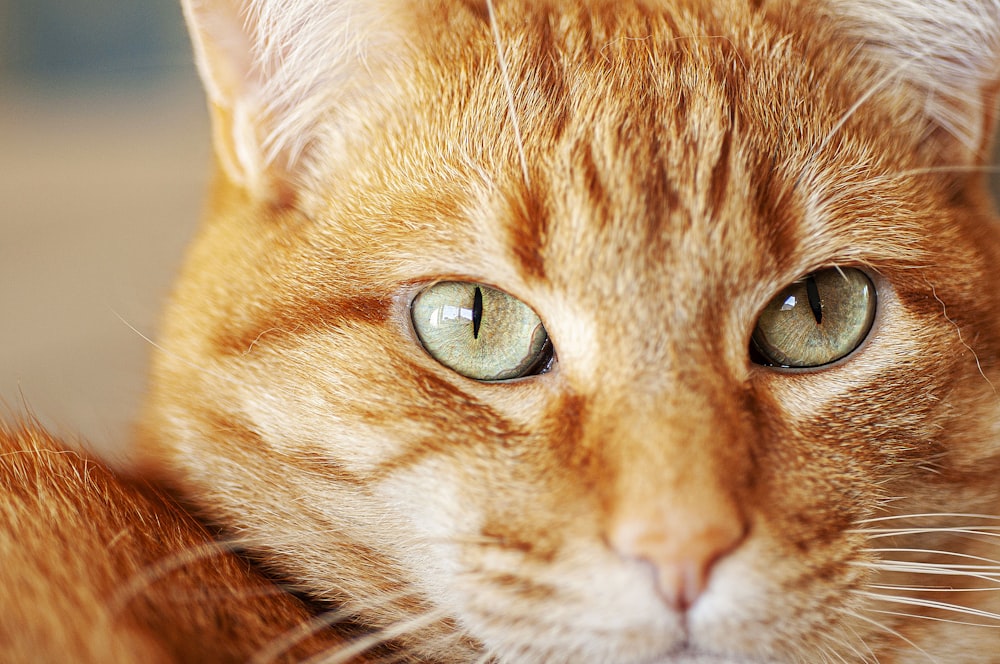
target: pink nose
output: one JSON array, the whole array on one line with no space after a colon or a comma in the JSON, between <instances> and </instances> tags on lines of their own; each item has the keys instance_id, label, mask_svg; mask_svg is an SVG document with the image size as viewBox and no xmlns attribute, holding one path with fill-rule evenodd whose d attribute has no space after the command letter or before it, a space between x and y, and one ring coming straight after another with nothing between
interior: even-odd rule
<instances>
[{"instance_id":1,"label":"pink nose","mask_svg":"<svg viewBox=\"0 0 1000 664\"><path fill-rule=\"evenodd\" d=\"M655 573L658 592L670 606L679 611L686 611L695 603L708 587L713 569L719 561L737 549L746 536L747 527L743 519L734 514L705 514L685 513L681 510L671 510L668 516L646 517L631 516L620 519L611 532L610 541L613 548L623 557L640 560L651 565Z\"/></svg>"}]
</instances>

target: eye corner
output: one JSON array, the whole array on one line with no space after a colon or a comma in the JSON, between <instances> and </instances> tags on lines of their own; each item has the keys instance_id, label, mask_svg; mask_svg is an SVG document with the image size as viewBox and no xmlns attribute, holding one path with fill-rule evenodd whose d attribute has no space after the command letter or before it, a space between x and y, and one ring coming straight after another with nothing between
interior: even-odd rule
<instances>
[{"instance_id":1,"label":"eye corner","mask_svg":"<svg viewBox=\"0 0 1000 664\"><path fill-rule=\"evenodd\" d=\"M748 355L751 363L758 366L770 369L785 369L790 368L786 365L777 364L771 360L762 352L753 336L750 337Z\"/></svg>"}]
</instances>

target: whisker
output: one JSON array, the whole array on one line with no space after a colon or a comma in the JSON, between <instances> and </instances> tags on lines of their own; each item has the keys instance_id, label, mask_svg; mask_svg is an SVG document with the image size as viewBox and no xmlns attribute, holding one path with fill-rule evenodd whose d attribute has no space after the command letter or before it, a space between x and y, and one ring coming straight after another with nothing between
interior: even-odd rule
<instances>
[{"instance_id":1,"label":"whisker","mask_svg":"<svg viewBox=\"0 0 1000 664\"><path fill-rule=\"evenodd\" d=\"M988 625L980 623L974 623L970 622L931 616L875 609L870 609L873 613L877 613L896 616L911 619L927 620L931 621L968 626L984 628L998 628L1000 625Z\"/></svg>"},{"instance_id":2,"label":"whisker","mask_svg":"<svg viewBox=\"0 0 1000 664\"><path fill-rule=\"evenodd\" d=\"M832 644L823 651L824 656L831 661L835 658L844 664L848 664L847 660L836 650L845 648L853 652L859 659L856 661L865 662L869 661L856 648L845 640L832 634L823 632L819 635L824 638Z\"/></svg>"},{"instance_id":3,"label":"whisker","mask_svg":"<svg viewBox=\"0 0 1000 664\"><path fill-rule=\"evenodd\" d=\"M283 633L274 639L250 659L248 664L264 664L278 660L284 654L302 642L323 630L359 615L356 611L344 608L330 610L314 616L309 620ZM399 600L416 596L411 592L398 592L378 598L377 602L366 601L366 610L376 610L386 607ZM312 657L306 662L327 662L331 654L340 656L341 652L333 652L333 649L353 647L355 642L342 643ZM389 663L399 661L406 656L390 656L379 658L379 661ZM350 656L361 654L357 652Z\"/></svg>"},{"instance_id":4,"label":"whisker","mask_svg":"<svg viewBox=\"0 0 1000 664\"><path fill-rule=\"evenodd\" d=\"M831 646L820 650L818 654L820 655L822 664L836 664L835 656L839 660L844 664L847 662L835 652Z\"/></svg>"},{"instance_id":5,"label":"whisker","mask_svg":"<svg viewBox=\"0 0 1000 664\"><path fill-rule=\"evenodd\" d=\"M941 610L1000 621L1000 615L984 610L933 600L914 597L887 595L865 591L854 590L853 593L873 600ZM994 627L1000 627L1000 625L988 625Z\"/></svg>"},{"instance_id":6,"label":"whisker","mask_svg":"<svg viewBox=\"0 0 1000 664\"><path fill-rule=\"evenodd\" d=\"M975 555L957 552L935 550L931 549L907 548L869 548L868 551L879 553L915 553L957 558L967 560L974 560L990 564L985 566L977 565L955 565L943 563L922 563L918 561L913 561L917 564L938 565L955 568L972 569L1000 569L1000 561ZM897 561L907 563L910 561Z\"/></svg>"},{"instance_id":7,"label":"whisker","mask_svg":"<svg viewBox=\"0 0 1000 664\"><path fill-rule=\"evenodd\" d=\"M275 661L283 654L300 643L321 631L338 623L351 616L353 612L341 609L335 609L318 614L307 621L281 634L252 656L249 660L249 664L264 664Z\"/></svg>"},{"instance_id":8,"label":"whisker","mask_svg":"<svg viewBox=\"0 0 1000 664\"><path fill-rule=\"evenodd\" d=\"M957 526L955 527L913 528L882 528L849 530L848 533L859 533L868 535L870 539L874 539L886 537L904 536L934 533L947 533L973 535L989 538L1000 538L1000 526L973 527L969 526Z\"/></svg>"},{"instance_id":9,"label":"whisker","mask_svg":"<svg viewBox=\"0 0 1000 664\"><path fill-rule=\"evenodd\" d=\"M876 654L862 637L857 632L851 625L846 625L847 629L850 630L859 643L864 647L871 656L875 664L879 664L879 660ZM861 656L863 661L865 658L858 653L860 658ZM859 652L856 649L855 652Z\"/></svg>"},{"instance_id":10,"label":"whisker","mask_svg":"<svg viewBox=\"0 0 1000 664\"><path fill-rule=\"evenodd\" d=\"M134 333L156 350L188 367L221 380L224 382L235 383L236 378L212 370L206 367L198 365L179 355L171 352L134 326L120 314L116 311L112 311L119 320ZM254 341L255 344L260 337ZM252 350L253 344L250 345Z\"/></svg>"},{"instance_id":11,"label":"whisker","mask_svg":"<svg viewBox=\"0 0 1000 664\"><path fill-rule=\"evenodd\" d=\"M437 610L428 612L390 627L383 628L369 634L356 638L334 653L325 653L316 657L306 660L305 664L342 664L350 661L355 657L382 644L410 633L430 626L445 619L448 614L443 610Z\"/></svg>"},{"instance_id":12,"label":"whisker","mask_svg":"<svg viewBox=\"0 0 1000 664\"><path fill-rule=\"evenodd\" d=\"M110 611L115 614L120 612L145 589L149 587L169 574L195 562L224 554L230 553L235 550L235 544L219 541L211 541L190 548L163 558L148 566L131 576L125 584L116 589L109 599L107 605Z\"/></svg>"},{"instance_id":13,"label":"whisker","mask_svg":"<svg viewBox=\"0 0 1000 664\"><path fill-rule=\"evenodd\" d=\"M915 61L919 60L927 54L920 53L904 61L886 73L871 86L844 112L825 136L812 151L795 183L797 189L806 175L807 169L815 163L820 154L854 114L866 103Z\"/></svg>"},{"instance_id":14,"label":"whisker","mask_svg":"<svg viewBox=\"0 0 1000 664\"><path fill-rule=\"evenodd\" d=\"M960 569L944 565L909 563L903 563L891 561L887 563L850 563L854 565L878 571L912 574L921 574L939 576L949 576L963 578L974 578L993 583L1000 581L1000 572L985 572L978 570Z\"/></svg>"},{"instance_id":15,"label":"whisker","mask_svg":"<svg viewBox=\"0 0 1000 664\"><path fill-rule=\"evenodd\" d=\"M893 175L894 178L900 179L920 175L946 173L1000 173L1000 165L955 165L917 168L901 171Z\"/></svg>"},{"instance_id":16,"label":"whisker","mask_svg":"<svg viewBox=\"0 0 1000 664\"><path fill-rule=\"evenodd\" d=\"M964 339L961 329L955 321L948 316L946 303L937 295L934 285L925 280L925 282L931 288L932 296L942 306L942 315L956 330L960 343L972 354L980 374L990 387L995 395L1000 396L1000 392L998 392L996 387L986 375L982 367L979 356L973 348Z\"/></svg>"},{"instance_id":17,"label":"whisker","mask_svg":"<svg viewBox=\"0 0 1000 664\"><path fill-rule=\"evenodd\" d=\"M493 0L485 0L489 16L490 24L496 46L497 57L507 98L508 110L514 133L525 184L530 185L529 169L524 148L520 125L516 111L514 94L507 62L503 48L495 11Z\"/></svg>"},{"instance_id":18,"label":"whisker","mask_svg":"<svg viewBox=\"0 0 1000 664\"><path fill-rule=\"evenodd\" d=\"M959 588L943 586L916 586L896 584L868 584L867 587L885 590L894 590L926 593L935 592L957 593L962 592L997 592L1000 588Z\"/></svg>"},{"instance_id":19,"label":"whisker","mask_svg":"<svg viewBox=\"0 0 1000 664\"><path fill-rule=\"evenodd\" d=\"M926 659L934 664L938 664L936 659L912 641L895 630L871 618L847 609L840 608L836 609L841 613L870 624L879 629L901 640L923 655Z\"/></svg>"},{"instance_id":20,"label":"whisker","mask_svg":"<svg viewBox=\"0 0 1000 664\"><path fill-rule=\"evenodd\" d=\"M956 518L979 519L1000 521L1000 516L996 515L968 513L917 513L913 514L899 514L876 517L854 521L858 524L895 520L930 518Z\"/></svg>"}]
</instances>

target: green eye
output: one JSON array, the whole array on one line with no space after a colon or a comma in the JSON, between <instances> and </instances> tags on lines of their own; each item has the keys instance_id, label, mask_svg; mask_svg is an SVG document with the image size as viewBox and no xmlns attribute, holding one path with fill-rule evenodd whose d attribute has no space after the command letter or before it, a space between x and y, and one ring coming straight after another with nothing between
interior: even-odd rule
<instances>
[{"instance_id":1,"label":"green eye","mask_svg":"<svg viewBox=\"0 0 1000 664\"><path fill-rule=\"evenodd\" d=\"M470 282L441 282L426 288L417 295L411 306L411 316L416 333L425 350L441 364L467 377L482 381L501 381L545 372L551 362L552 350L548 336L537 314L521 301L496 289Z\"/></svg>"},{"instance_id":2,"label":"green eye","mask_svg":"<svg viewBox=\"0 0 1000 664\"><path fill-rule=\"evenodd\" d=\"M876 304L876 291L871 281L861 270L829 268L815 272L783 289L768 304L760 316L752 336L752 354L755 361L764 365L790 367L816 367L831 363L848 355L862 343L870 330L874 319Z\"/></svg>"}]
</instances>

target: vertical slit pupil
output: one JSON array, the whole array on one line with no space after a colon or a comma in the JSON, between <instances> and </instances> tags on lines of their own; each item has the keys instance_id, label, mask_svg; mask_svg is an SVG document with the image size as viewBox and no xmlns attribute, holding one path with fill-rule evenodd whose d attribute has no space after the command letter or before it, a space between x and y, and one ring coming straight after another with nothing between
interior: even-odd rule
<instances>
[{"instance_id":1,"label":"vertical slit pupil","mask_svg":"<svg viewBox=\"0 0 1000 664\"><path fill-rule=\"evenodd\" d=\"M474 339L478 339L478 336L482 320L483 308L483 295L480 287L476 286L474 294L474 299L472 313L473 333Z\"/></svg>"},{"instance_id":2,"label":"vertical slit pupil","mask_svg":"<svg viewBox=\"0 0 1000 664\"><path fill-rule=\"evenodd\" d=\"M814 276L810 275L805 280L806 290L809 304L817 324L822 324L822 306L817 284Z\"/></svg>"}]
</instances>

